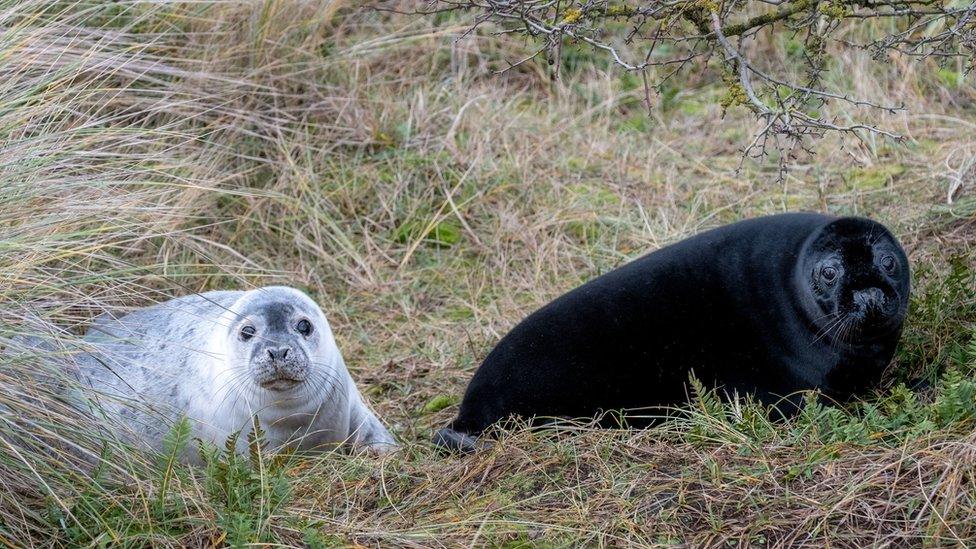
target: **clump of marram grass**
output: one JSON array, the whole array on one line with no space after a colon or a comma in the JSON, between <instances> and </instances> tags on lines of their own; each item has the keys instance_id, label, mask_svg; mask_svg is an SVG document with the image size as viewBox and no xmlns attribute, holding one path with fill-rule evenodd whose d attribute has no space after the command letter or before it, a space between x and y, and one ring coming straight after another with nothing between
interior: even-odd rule
<instances>
[{"instance_id":1,"label":"clump of marram grass","mask_svg":"<svg viewBox=\"0 0 976 549\"><path fill-rule=\"evenodd\" d=\"M286 130L278 122L289 110L268 113L252 108L295 80L287 73L270 82L240 67L211 67L201 57L183 57L179 50L200 35L193 28L193 7L152 3L113 4L28 2L7 6L0 15L0 175L0 341L0 474L5 480L0 509L3 536L28 544L30 539L102 540L128 536L122 525L84 519L116 509L119 521L139 525L129 499L147 497L152 462L101 433L90 417L66 402L73 385L70 356L80 350L76 340L87 321L98 313L164 299L166 295L195 291L204 277L229 273L235 276L262 276L262 269L228 248L184 231L185 226L206 227L195 212L220 197L219 188L267 162L237 148L242 139L271 143ZM262 196L262 190L233 189L236 196Z\"/></svg>"},{"instance_id":2,"label":"clump of marram grass","mask_svg":"<svg viewBox=\"0 0 976 549\"><path fill-rule=\"evenodd\" d=\"M327 0L320 3L18 3L0 17L0 302L0 343L24 351L0 353L0 537L19 545L125 544L171 546L271 543L300 546L645 545L880 545L973 543L974 496L973 374L971 270L952 275L948 255L972 258L973 210L953 210L960 222L928 211L947 194L946 173L966 177L957 157L969 149L967 90L927 78L937 67L896 62L864 69L853 84L861 97L913 106L887 121L913 130L918 139L902 149L870 141L844 147L830 139L818 143L816 161L798 166L776 187L775 159L742 167L737 143L750 118L708 107L722 82L691 78L684 87L662 90L648 113L639 81L622 80L569 48L559 82L529 63L499 77L490 73L524 54L524 45L504 38L453 40L469 23L448 15L438 21L374 12ZM478 456L438 456L427 442L433 429L448 421L475 365L502 333L547 299L634 256L723 221L786 209L870 214L894 227L922 268L895 380L926 374L935 387L917 394L895 383L870 400L840 408L813 406L787 423L771 423L764 410L744 403L722 404L704 391L675 421L641 432L597 430L585 425L556 432L511 431ZM92 316L199 290L245 286L271 279L305 288L323 304L356 382L406 446L396 455L236 456L204 444L207 467L192 469L173 463L181 448L199 446L175 425L161 455L146 454L105 436L65 403L60 390L77 338ZM22 334L46 334L44 352L17 343ZM782 48L759 44L756 54L781 63ZM840 62L866 68L866 52L849 51ZM954 198L965 205L972 186L961 185Z\"/></svg>"}]
</instances>

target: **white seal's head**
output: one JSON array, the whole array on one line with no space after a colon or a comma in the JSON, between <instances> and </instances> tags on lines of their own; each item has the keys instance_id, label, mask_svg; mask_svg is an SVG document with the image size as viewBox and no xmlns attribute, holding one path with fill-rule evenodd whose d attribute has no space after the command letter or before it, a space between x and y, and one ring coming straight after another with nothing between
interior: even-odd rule
<instances>
[{"instance_id":1,"label":"white seal's head","mask_svg":"<svg viewBox=\"0 0 976 549\"><path fill-rule=\"evenodd\" d=\"M231 385L284 396L302 389L314 390L317 394L344 377L345 367L328 322L318 305L302 292L293 288L272 286L246 292L224 314L217 336L224 338L222 347L227 357L226 372L232 375Z\"/></svg>"}]
</instances>

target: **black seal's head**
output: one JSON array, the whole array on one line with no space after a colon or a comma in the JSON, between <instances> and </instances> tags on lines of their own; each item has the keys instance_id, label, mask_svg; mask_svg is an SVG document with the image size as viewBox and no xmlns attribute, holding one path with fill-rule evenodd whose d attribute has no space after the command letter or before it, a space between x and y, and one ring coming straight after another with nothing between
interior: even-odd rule
<instances>
[{"instance_id":1,"label":"black seal's head","mask_svg":"<svg viewBox=\"0 0 976 549\"><path fill-rule=\"evenodd\" d=\"M811 319L817 330L817 339L853 344L864 343L899 332L907 310L910 287L910 274L907 256L896 238L881 224L866 218L854 217L842 217L828 223L808 239L800 255L796 274L801 291L805 294Z\"/></svg>"},{"instance_id":2,"label":"black seal's head","mask_svg":"<svg viewBox=\"0 0 976 549\"><path fill-rule=\"evenodd\" d=\"M318 374L335 378L333 370L343 364L329 326L317 304L300 291L285 287L266 287L247 292L232 308L233 321L229 323L227 337L234 365L241 369L238 378L249 376L257 386L265 390L277 392L288 391L304 385Z\"/></svg>"}]
</instances>

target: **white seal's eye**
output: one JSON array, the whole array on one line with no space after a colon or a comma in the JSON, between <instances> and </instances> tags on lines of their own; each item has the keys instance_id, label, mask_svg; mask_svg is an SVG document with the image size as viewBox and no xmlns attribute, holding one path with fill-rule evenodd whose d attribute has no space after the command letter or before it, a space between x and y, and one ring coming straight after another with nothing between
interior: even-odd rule
<instances>
[{"instance_id":1,"label":"white seal's eye","mask_svg":"<svg viewBox=\"0 0 976 549\"><path fill-rule=\"evenodd\" d=\"M821 269L821 277L828 283L833 282L836 278L838 273L836 268L829 266L827 266Z\"/></svg>"},{"instance_id":2,"label":"white seal's eye","mask_svg":"<svg viewBox=\"0 0 976 549\"><path fill-rule=\"evenodd\" d=\"M296 327L296 331L297 331L304 336L307 337L311 334L313 329L311 324L307 319L302 319L297 323Z\"/></svg>"},{"instance_id":3,"label":"white seal's eye","mask_svg":"<svg viewBox=\"0 0 976 549\"><path fill-rule=\"evenodd\" d=\"M250 340L255 334L257 330L253 326L247 325L242 328L240 332L240 338L244 341Z\"/></svg>"},{"instance_id":4,"label":"white seal's eye","mask_svg":"<svg viewBox=\"0 0 976 549\"><path fill-rule=\"evenodd\" d=\"M881 265L886 271L890 272L894 270L896 262L893 256L887 254L882 257L880 261Z\"/></svg>"}]
</instances>

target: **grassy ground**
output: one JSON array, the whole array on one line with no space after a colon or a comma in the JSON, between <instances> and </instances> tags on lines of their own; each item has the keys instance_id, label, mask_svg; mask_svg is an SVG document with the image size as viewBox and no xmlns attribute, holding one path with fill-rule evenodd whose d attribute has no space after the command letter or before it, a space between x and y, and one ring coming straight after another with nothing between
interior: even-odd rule
<instances>
[{"instance_id":1,"label":"grassy ground","mask_svg":"<svg viewBox=\"0 0 976 549\"><path fill-rule=\"evenodd\" d=\"M776 155L737 168L756 122L747 111L721 111L722 78L697 69L661 91L647 110L639 80L619 73L593 53L566 47L559 81L540 63L493 75L526 53L526 45L482 29L456 42L469 23L462 16L412 17L352 8L344 2L162 3L24 2L0 3L0 338L15 350L17 333L47 333L50 353L0 353L0 537L14 545L206 545L263 543L317 546L810 545L966 545L976 543L976 292L974 288L976 95L971 74L896 57L874 64L867 53L839 49L827 83L880 103L906 103L908 112L879 115L855 111L907 136L904 143L825 137L796 159L781 180ZM913 308L890 380L877 398L846 410L814 408L788 424L769 425L751 405L722 406L706 395L693 405L688 419L643 432L576 430L555 434L515 431L491 450L471 457L441 457L428 444L431 432L451 418L467 381L485 352L516 322L549 299L636 256L711 226L749 216L797 209L868 215L890 225L909 249L915 273ZM335 454L309 460L217 456L205 471L172 467L167 459L103 446L41 380L61 362L52 358L100 311L137 306L187 292L285 282L305 289L323 305L358 385L405 446L387 458ZM789 37L769 37L753 53L769 66L789 67ZM915 395L898 383L922 376L934 387ZM108 457L96 470L83 464L86 453ZM951 207L945 197L954 181L965 182Z\"/></svg>"}]
</instances>

